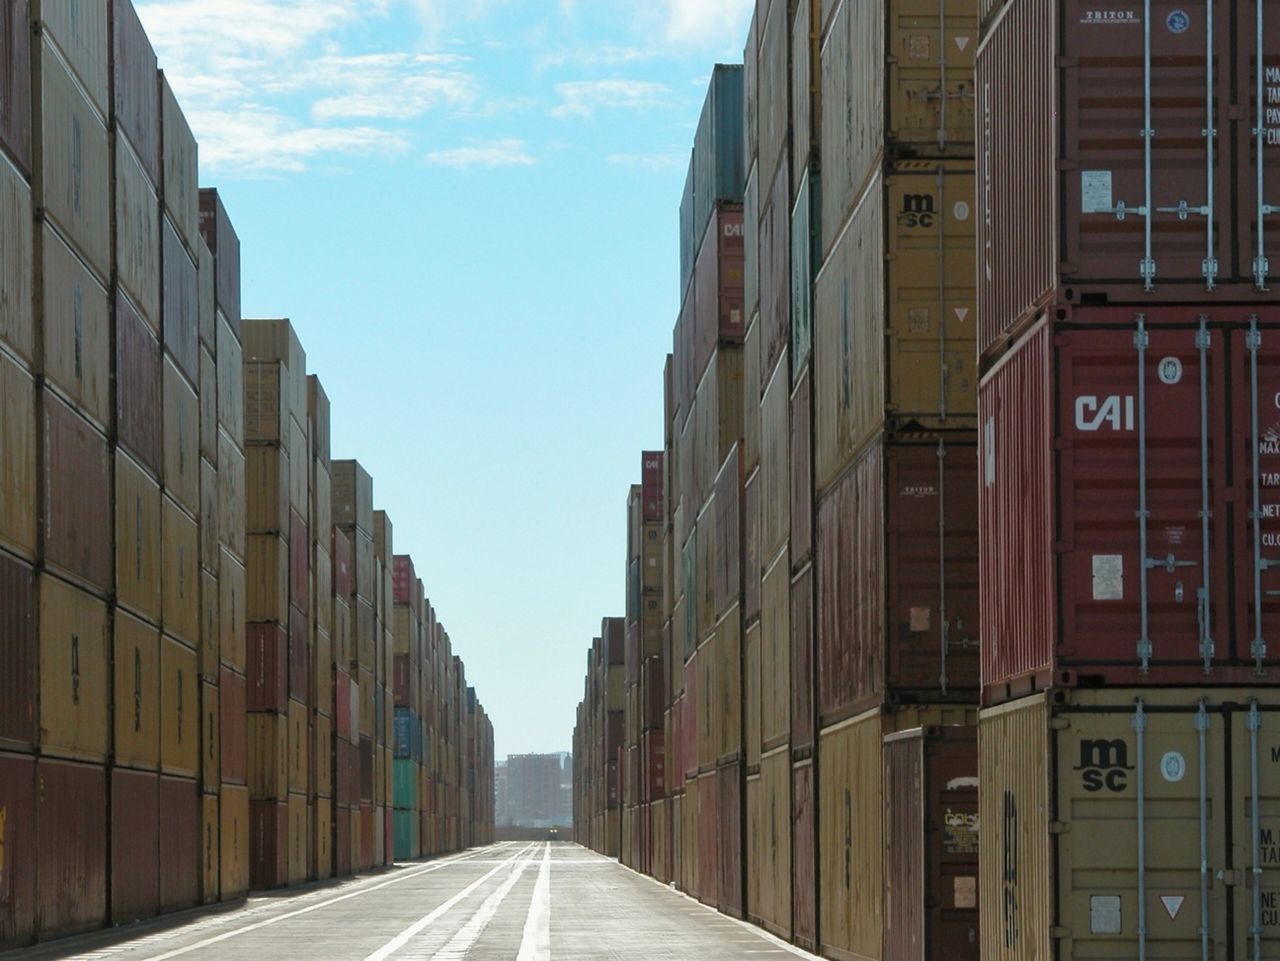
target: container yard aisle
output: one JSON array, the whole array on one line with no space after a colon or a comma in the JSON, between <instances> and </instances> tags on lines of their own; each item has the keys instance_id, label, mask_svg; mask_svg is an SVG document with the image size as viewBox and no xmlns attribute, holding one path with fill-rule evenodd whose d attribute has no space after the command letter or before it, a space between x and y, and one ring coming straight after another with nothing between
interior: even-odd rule
<instances>
[{"instance_id":1,"label":"container yard aisle","mask_svg":"<svg viewBox=\"0 0 1280 961\"><path fill-rule=\"evenodd\" d=\"M154 922L129 931L104 932L22 951L23 960L88 959L95 961L138 961L259 959L321 961L442 961L465 958L575 961L604 958L639 961L698 957L702 961L726 961L813 956L698 904L574 843L512 843L494 845L444 860L405 866L396 872L328 886L285 899L270 897L256 898L241 910L209 916Z\"/></svg>"}]
</instances>

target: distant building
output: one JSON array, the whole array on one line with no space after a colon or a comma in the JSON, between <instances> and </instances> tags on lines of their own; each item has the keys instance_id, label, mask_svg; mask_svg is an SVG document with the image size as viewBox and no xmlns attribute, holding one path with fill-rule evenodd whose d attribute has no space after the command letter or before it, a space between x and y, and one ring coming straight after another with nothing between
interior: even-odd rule
<instances>
[{"instance_id":1,"label":"distant building","mask_svg":"<svg viewBox=\"0 0 1280 961\"><path fill-rule=\"evenodd\" d=\"M498 823L524 827L572 827L572 765L569 755L558 753L514 755L508 757L505 765L499 763L495 780L495 801ZM566 776L569 780L569 795L566 800L565 789Z\"/></svg>"},{"instance_id":2,"label":"distant building","mask_svg":"<svg viewBox=\"0 0 1280 961\"><path fill-rule=\"evenodd\" d=\"M500 761L495 764L495 824L499 826L512 824L509 809L509 789L508 766L506 761Z\"/></svg>"}]
</instances>

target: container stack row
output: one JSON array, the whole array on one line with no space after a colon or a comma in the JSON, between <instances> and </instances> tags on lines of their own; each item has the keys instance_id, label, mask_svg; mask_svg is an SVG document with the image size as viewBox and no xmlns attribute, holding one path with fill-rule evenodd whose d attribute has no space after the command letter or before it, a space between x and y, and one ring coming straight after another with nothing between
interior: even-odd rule
<instances>
[{"instance_id":1,"label":"container stack row","mask_svg":"<svg viewBox=\"0 0 1280 961\"><path fill-rule=\"evenodd\" d=\"M343 820L335 815L334 719L352 715L333 693L338 579L334 573L327 401L288 322L241 320L239 239L217 191L198 188L198 146L131 2L76 4L17 0L0 14L0 561L0 950L241 896L251 889L352 872L335 853ZM385 657L379 680L390 677L390 618L381 616L384 638L370 651ZM452 843L485 836L487 824L458 830ZM465 692L453 691L448 709L465 716ZM389 745L391 700L385 697L384 742ZM351 664L349 619L341 665ZM381 570L391 570L388 526ZM391 860L385 844L366 864ZM449 742L460 767L466 743ZM474 804L464 817L493 817ZM389 748L380 769L390 779Z\"/></svg>"},{"instance_id":2,"label":"container stack row","mask_svg":"<svg viewBox=\"0 0 1280 961\"><path fill-rule=\"evenodd\" d=\"M1271 908L1280 873L1274 852L1280 707L1275 548L1280 539L1275 462L1280 315L1274 309L1280 232L1280 39L1269 4L1244 0L1181 7L1146 4L1101 12L1080 2L984 2L977 55L978 255L982 708L980 717L982 901L1000 907L983 918L981 957L1009 961L1056 955L1260 957L1276 950L1280 920Z\"/></svg>"}]
</instances>

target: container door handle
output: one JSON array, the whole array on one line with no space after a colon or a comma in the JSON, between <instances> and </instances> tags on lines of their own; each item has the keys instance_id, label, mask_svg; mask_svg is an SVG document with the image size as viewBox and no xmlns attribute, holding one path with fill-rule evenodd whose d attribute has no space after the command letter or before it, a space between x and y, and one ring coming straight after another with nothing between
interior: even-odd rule
<instances>
[{"instance_id":1,"label":"container door handle","mask_svg":"<svg viewBox=\"0 0 1280 961\"><path fill-rule=\"evenodd\" d=\"M1200 641L1200 650L1205 674L1212 674L1215 646L1212 637L1211 608L1211 556L1210 543L1212 510L1210 496L1209 429L1208 396L1208 366L1211 338L1207 325L1207 318L1202 315L1196 338L1196 344L1199 352L1200 388L1201 525L1202 547L1202 581L1198 596Z\"/></svg>"},{"instance_id":2,"label":"container door handle","mask_svg":"<svg viewBox=\"0 0 1280 961\"><path fill-rule=\"evenodd\" d=\"M1262 572L1277 563L1262 557L1260 485L1260 434L1258 356L1261 345L1261 333L1258 328L1258 318L1254 314L1250 319L1250 327L1245 339L1250 358L1252 494L1252 509L1250 513L1253 539L1254 634L1250 653L1254 660L1256 674L1263 674L1267 647L1262 628L1263 607Z\"/></svg>"},{"instance_id":3,"label":"container door handle","mask_svg":"<svg viewBox=\"0 0 1280 961\"><path fill-rule=\"evenodd\" d=\"M1256 184L1256 250L1253 265L1256 289L1266 292L1270 268L1265 247L1265 218L1280 212L1280 207L1268 204L1265 198L1266 183L1265 174L1265 148L1271 135L1267 122L1264 100L1268 72L1265 64L1264 21L1263 0L1256 0L1255 101L1255 123L1253 131L1255 142ZM1280 74L1275 81L1280 84Z\"/></svg>"},{"instance_id":4,"label":"container door handle","mask_svg":"<svg viewBox=\"0 0 1280 961\"><path fill-rule=\"evenodd\" d=\"M1132 723L1136 736L1137 759L1136 764L1137 841L1138 863L1137 867L1138 905L1138 961L1147 961L1146 871L1145 819L1145 740L1147 721L1143 702L1140 698L1135 701L1135 711Z\"/></svg>"},{"instance_id":5,"label":"container door handle","mask_svg":"<svg viewBox=\"0 0 1280 961\"><path fill-rule=\"evenodd\" d=\"M1201 922L1199 931L1201 942L1201 961L1210 961L1210 882L1208 824L1209 818L1207 788L1207 734L1209 727L1209 717L1203 697L1199 702L1195 723L1198 739L1200 863Z\"/></svg>"}]
</instances>

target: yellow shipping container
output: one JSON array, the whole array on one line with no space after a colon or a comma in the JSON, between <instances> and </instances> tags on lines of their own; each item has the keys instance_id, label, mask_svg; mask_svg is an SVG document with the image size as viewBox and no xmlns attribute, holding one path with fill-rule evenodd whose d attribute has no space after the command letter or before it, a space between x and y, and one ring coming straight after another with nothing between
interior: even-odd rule
<instances>
[{"instance_id":1,"label":"yellow shipping container","mask_svg":"<svg viewBox=\"0 0 1280 961\"><path fill-rule=\"evenodd\" d=\"M156 771L160 760L161 669L160 630L117 608L114 619L114 756L116 765Z\"/></svg>"},{"instance_id":2,"label":"yellow shipping container","mask_svg":"<svg viewBox=\"0 0 1280 961\"><path fill-rule=\"evenodd\" d=\"M291 699L288 703L288 741L289 787L290 792L303 795L307 794L310 788L310 763L312 743L307 706Z\"/></svg>"},{"instance_id":3,"label":"yellow shipping container","mask_svg":"<svg viewBox=\"0 0 1280 961\"><path fill-rule=\"evenodd\" d=\"M285 625L289 624L289 551L286 543L279 535L249 534L248 539L247 562L246 566L248 595L247 604L247 617L250 622L273 622Z\"/></svg>"},{"instance_id":4,"label":"yellow shipping container","mask_svg":"<svg viewBox=\"0 0 1280 961\"><path fill-rule=\"evenodd\" d=\"M270 800L285 801L288 796L289 773L288 754L289 726L287 716L273 713L249 713L247 717L248 747L248 779L252 800Z\"/></svg>"},{"instance_id":5,"label":"yellow shipping container","mask_svg":"<svg viewBox=\"0 0 1280 961\"><path fill-rule=\"evenodd\" d=\"M245 484L247 507L246 534L279 534L287 536L289 531L289 454L277 444L253 444L245 449Z\"/></svg>"},{"instance_id":6,"label":"yellow shipping container","mask_svg":"<svg viewBox=\"0 0 1280 961\"><path fill-rule=\"evenodd\" d=\"M31 189L24 177L5 157L0 156L0 288L8 292L0 304L0 343L4 344L27 364L33 362L35 330L33 314L34 240L32 229L33 215Z\"/></svg>"},{"instance_id":7,"label":"yellow shipping container","mask_svg":"<svg viewBox=\"0 0 1280 961\"><path fill-rule=\"evenodd\" d=\"M115 179L114 184L116 227L115 243L117 280L138 310L139 315L156 333L160 332L160 221L157 215L158 198L139 159L123 135L115 137ZM197 421L192 419L193 431Z\"/></svg>"},{"instance_id":8,"label":"yellow shipping container","mask_svg":"<svg viewBox=\"0 0 1280 961\"><path fill-rule=\"evenodd\" d=\"M161 768L164 773L194 778L199 774L201 716L199 704L198 665L196 652L176 639L166 635L161 638Z\"/></svg>"},{"instance_id":9,"label":"yellow shipping container","mask_svg":"<svg viewBox=\"0 0 1280 961\"><path fill-rule=\"evenodd\" d=\"M33 559L37 548L37 439L36 392L33 378L5 353L0 350L0 407L5 413L0 419L0 545L27 559Z\"/></svg>"},{"instance_id":10,"label":"yellow shipping container","mask_svg":"<svg viewBox=\"0 0 1280 961\"><path fill-rule=\"evenodd\" d=\"M40 747L42 754L73 759L99 761L106 758L111 731L108 721L108 619L106 603L48 574L39 576L40 619L39 687Z\"/></svg>"},{"instance_id":11,"label":"yellow shipping container","mask_svg":"<svg viewBox=\"0 0 1280 961\"><path fill-rule=\"evenodd\" d=\"M112 350L109 301L107 292L49 224L41 227L41 254L40 313L44 347L43 370L45 377L85 416L104 430L111 421L110 379Z\"/></svg>"},{"instance_id":12,"label":"yellow shipping container","mask_svg":"<svg viewBox=\"0 0 1280 961\"><path fill-rule=\"evenodd\" d=\"M322 797L313 801L311 855L312 861L309 875L314 879L330 877L333 873L332 825L333 807L330 799Z\"/></svg>"},{"instance_id":13,"label":"yellow shipping container","mask_svg":"<svg viewBox=\"0 0 1280 961\"><path fill-rule=\"evenodd\" d=\"M163 362L164 431L164 468L163 479L165 491L193 515L200 512L200 415L198 399L195 392L182 376L172 359L165 355Z\"/></svg>"},{"instance_id":14,"label":"yellow shipping container","mask_svg":"<svg viewBox=\"0 0 1280 961\"><path fill-rule=\"evenodd\" d=\"M975 428L977 406L974 182L972 162L917 162L905 162L873 177L816 280L814 322L814 400L815 490L824 490L868 441L884 430L898 431Z\"/></svg>"},{"instance_id":15,"label":"yellow shipping container","mask_svg":"<svg viewBox=\"0 0 1280 961\"><path fill-rule=\"evenodd\" d=\"M221 639L220 654L222 662L242 673L246 670L246 649L247 597L245 569L241 563L226 550L220 552L220 566L218 583L219 597L219 635Z\"/></svg>"},{"instance_id":16,"label":"yellow shipping container","mask_svg":"<svg viewBox=\"0 0 1280 961\"><path fill-rule=\"evenodd\" d=\"M200 686L201 696L201 712L202 724L200 736L201 748L201 758L200 765L202 790L206 793L216 793L221 782L221 727L220 695L217 683L202 681Z\"/></svg>"},{"instance_id":17,"label":"yellow shipping container","mask_svg":"<svg viewBox=\"0 0 1280 961\"><path fill-rule=\"evenodd\" d=\"M199 643L201 623L199 551L199 533L196 521L166 495L163 499L162 510L164 542L164 571L162 579L162 621L165 631L194 649Z\"/></svg>"},{"instance_id":18,"label":"yellow shipping container","mask_svg":"<svg viewBox=\"0 0 1280 961\"><path fill-rule=\"evenodd\" d=\"M116 591L118 603L154 623L160 623L162 611L161 559L162 529L161 495L159 485L122 450L117 450L115 457L116 489Z\"/></svg>"},{"instance_id":19,"label":"yellow shipping container","mask_svg":"<svg viewBox=\"0 0 1280 961\"><path fill-rule=\"evenodd\" d=\"M201 571L201 590L200 594L201 612L200 642L198 647L200 658L200 670L203 677L216 680L219 675L221 652L220 588L217 577L208 571Z\"/></svg>"},{"instance_id":20,"label":"yellow shipping container","mask_svg":"<svg viewBox=\"0 0 1280 961\"><path fill-rule=\"evenodd\" d=\"M201 813L199 856L200 884L198 896L200 904L212 904L220 901L220 856L221 852L220 835L220 797L216 794L205 793L200 797Z\"/></svg>"},{"instance_id":21,"label":"yellow shipping container","mask_svg":"<svg viewBox=\"0 0 1280 961\"><path fill-rule=\"evenodd\" d=\"M244 560L246 547L245 516L247 507L245 497L245 456L226 432L219 430L218 475L219 492L218 503L219 522L221 529L220 544L238 559Z\"/></svg>"},{"instance_id":22,"label":"yellow shipping container","mask_svg":"<svg viewBox=\"0 0 1280 961\"><path fill-rule=\"evenodd\" d=\"M307 880L310 867L310 852L312 832L309 807L306 796L302 794L290 794L288 800L288 878L290 884L297 884Z\"/></svg>"},{"instance_id":23,"label":"yellow shipping container","mask_svg":"<svg viewBox=\"0 0 1280 961\"><path fill-rule=\"evenodd\" d=\"M225 901L242 896L248 892L249 878L249 789L244 786L237 786L224 783L219 797L220 813L220 857L219 861L220 883L220 898Z\"/></svg>"},{"instance_id":24,"label":"yellow shipping container","mask_svg":"<svg viewBox=\"0 0 1280 961\"><path fill-rule=\"evenodd\" d=\"M784 939L790 939L792 908L791 883L792 874L791 766L789 749L783 747L763 757L760 768L759 811L756 823L761 835L756 843L761 859L753 865L748 862L749 883L759 888L759 920L766 929Z\"/></svg>"}]
</instances>

